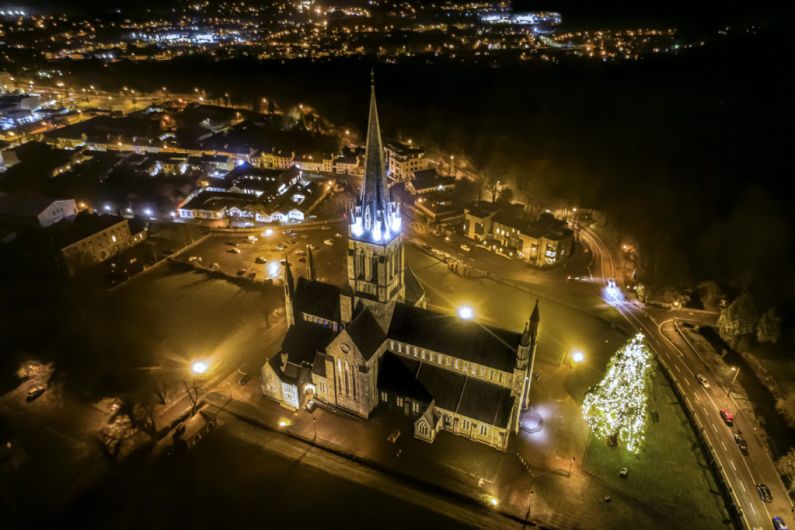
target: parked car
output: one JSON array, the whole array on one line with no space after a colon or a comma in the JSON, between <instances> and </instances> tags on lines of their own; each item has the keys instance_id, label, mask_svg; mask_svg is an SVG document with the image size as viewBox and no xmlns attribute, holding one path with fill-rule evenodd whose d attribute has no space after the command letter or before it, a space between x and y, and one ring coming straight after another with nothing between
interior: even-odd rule
<instances>
[{"instance_id":1,"label":"parked car","mask_svg":"<svg viewBox=\"0 0 795 530\"><path fill-rule=\"evenodd\" d=\"M232 240L234 241L227 241L227 244L231 246L235 247L239 246L239 243L240 242Z\"/></svg>"},{"instance_id":2,"label":"parked car","mask_svg":"<svg viewBox=\"0 0 795 530\"><path fill-rule=\"evenodd\" d=\"M766 503L772 502L772 495L767 485L761 483L756 484L756 489L759 495L761 500Z\"/></svg>"},{"instance_id":3,"label":"parked car","mask_svg":"<svg viewBox=\"0 0 795 530\"><path fill-rule=\"evenodd\" d=\"M708 381L702 374L698 373L697 372L696 377L696 378L699 382L705 389L709 389L710 385Z\"/></svg>"},{"instance_id":4,"label":"parked car","mask_svg":"<svg viewBox=\"0 0 795 530\"><path fill-rule=\"evenodd\" d=\"M734 433L733 436L735 442L738 447L743 454L747 454L747 444L743 437L740 434Z\"/></svg>"},{"instance_id":5,"label":"parked car","mask_svg":"<svg viewBox=\"0 0 795 530\"><path fill-rule=\"evenodd\" d=\"M334 237L337 238L341 238L343 237L341 233L337 232L338 233L335 233Z\"/></svg>"},{"instance_id":6,"label":"parked car","mask_svg":"<svg viewBox=\"0 0 795 530\"><path fill-rule=\"evenodd\" d=\"M788 530L787 526L782 518L778 516L773 516L772 520L774 527L775 530Z\"/></svg>"},{"instance_id":7,"label":"parked car","mask_svg":"<svg viewBox=\"0 0 795 530\"><path fill-rule=\"evenodd\" d=\"M311 250L318 250L318 247L313 244L310 244L306 246Z\"/></svg>"},{"instance_id":8,"label":"parked car","mask_svg":"<svg viewBox=\"0 0 795 530\"><path fill-rule=\"evenodd\" d=\"M42 385L37 385L32 388L27 392L26 397L26 401L30 402L36 399L42 395L46 390L46 386Z\"/></svg>"},{"instance_id":9,"label":"parked car","mask_svg":"<svg viewBox=\"0 0 795 530\"><path fill-rule=\"evenodd\" d=\"M577 275L568 275L567 278L568 281L579 281L583 278L581 276Z\"/></svg>"},{"instance_id":10,"label":"parked car","mask_svg":"<svg viewBox=\"0 0 795 530\"><path fill-rule=\"evenodd\" d=\"M287 245L292 245L296 243L297 242L293 239L286 239L285 241Z\"/></svg>"},{"instance_id":11,"label":"parked car","mask_svg":"<svg viewBox=\"0 0 795 530\"><path fill-rule=\"evenodd\" d=\"M332 239L325 239L323 243L328 246L333 246L334 242Z\"/></svg>"},{"instance_id":12,"label":"parked car","mask_svg":"<svg viewBox=\"0 0 795 530\"><path fill-rule=\"evenodd\" d=\"M300 250L300 249L295 251L295 254L299 256L303 256L307 254L306 253L304 250Z\"/></svg>"},{"instance_id":13,"label":"parked car","mask_svg":"<svg viewBox=\"0 0 795 530\"><path fill-rule=\"evenodd\" d=\"M236 276L243 276L246 274L247 270L246 268L242 268L238 270L236 274L238 275Z\"/></svg>"},{"instance_id":14,"label":"parked car","mask_svg":"<svg viewBox=\"0 0 795 530\"><path fill-rule=\"evenodd\" d=\"M464 252L471 252L471 250L472 250L470 246L466 244L461 244L460 247Z\"/></svg>"},{"instance_id":15,"label":"parked car","mask_svg":"<svg viewBox=\"0 0 795 530\"><path fill-rule=\"evenodd\" d=\"M423 244L422 247L425 250L429 252L431 252L433 251L433 247L431 245L427 244Z\"/></svg>"},{"instance_id":16,"label":"parked car","mask_svg":"<svg viewBox=\"0 0 795 530\"><path fill-rule=\"evenodd\" d=\"M194 262L199 260L200 259L196 256L191 256L188 258L188 262Z\"/></svg>"},{"instance_id":17,"label":"parked car","mask_svg":"<svg viewBox=\"0 0 795 530\"><path fill-rule=\"evenodd\" d=\"M395 429L388 435L387 440L391 443L395 443L399 437L401 433L399 429Z\"/></svg>"},{"instance_id":18,"label":"parked car","mask_svg":"<svg viewBox=\"0 0 795 530\"><path fill-rule=\"evenodd\" d=\"M250 234L247 238L248 242L252 243L256 243L258 240L257 236L251 235Z\"/></svg>"},{"instance_id":19,"label":"parked car","mask_svg":"<svg viewBox=\"0 0 795 530\"><path fill-rule=\"evenodd\" d=\"M720 411L720 415L724 421L728 426L732 426L733 425L734 417L732 413L727 409L725 408L721 408Z\"/></svg>"},{"instance_id":20,"label":"parked car","mask_svg":"<svg viewBox=\"0 0 795 530\"><path fill-rule=\"evenodd\" d=\"M239 254L241 253L240 249L236 248L231 248L227 250L227 253Z\"/></svg>"},{"instance_id":21,"label":"parked car","mask_svg":"<svg viewBox=\"0 0 795 530\"><path fill-rule=\"evenodd\" d=\"M263 264L268 262L267 258L264 256L259 256L255 258L255 262L259 264Z\"/></svg>"},{"instance_id":22,"label":"parked car","mask_svg":"<svg viewBox=\"0 0 795 530\"><path fill-rule=\"evenodd\" d=\"M251 376L247 374L244 374L238 381L238 382L240 386L244 386L251 380Z\"/></svg>"}]
</instances>

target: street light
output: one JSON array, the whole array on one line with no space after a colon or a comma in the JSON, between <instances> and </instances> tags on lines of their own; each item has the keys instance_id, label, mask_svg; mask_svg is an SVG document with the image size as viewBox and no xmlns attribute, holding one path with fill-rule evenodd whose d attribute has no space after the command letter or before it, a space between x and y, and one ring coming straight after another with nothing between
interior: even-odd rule
<instances>
[{"instance_id":1,"label":"street light","mask_svg":"<svg viewBox=\"0 0 795 530\"><path fill-rule=\"evenodd\" d=\"M730 395L730 391L738 376L740 371L739 370L736 366L732 366L732 370L734 373L734 375L729 385L728 385L726 393L727 397Z\"/></svg>"},{"instance_id":2,"label":"street light","mask_svg":"<svg viewBox=\"0 0 795 530\"><path fill-rule=\"evenodd\" d=\"M584 361L584 354L580 351L576 351L572 353L572 360L573 362L578 364Z\"/></svg>"},{"instance_id":3,"label":"street light","mask_svg":"<svg viewBox=\"0 0 795 530\"><path fill-rule=\"evenodd\" d=\"M474 315L473 309L469 306L460 306L457 311L459 318L466 320L471 320Z\"/></svg>"},{"instance_id":4,"label":"street light","mask_svg":"<svg viewBox=\"0 0 795 530\"><path fill-rule=\"evenodd\" d=\"M208 368L208 364L203 361L196 361L192 364L191 369L192 373L196 375L201 375L206 372Z\"/></svg>"}]
</instances>

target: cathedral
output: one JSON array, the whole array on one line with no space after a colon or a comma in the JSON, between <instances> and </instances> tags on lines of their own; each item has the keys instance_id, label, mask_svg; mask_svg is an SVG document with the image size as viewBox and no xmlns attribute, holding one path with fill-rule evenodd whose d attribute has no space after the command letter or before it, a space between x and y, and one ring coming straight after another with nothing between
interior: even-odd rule
<instances>
[{"instance_id":1,"label":"cathedral","mask_svg":"<svg viewBox=\"0 0 795 530\"><path fill-rule=\"evenodd\" d=\"M263 394L294 410L312 399L329 408L368 418L378 406L400 411L413 421L414 436L430 443L443 430L505 451L511 431L518 432L521 412L527 408L539 326L538 302L533 309L522 333L501 329L425 308L425 291L406 262L403 244L400 205L392 200L386 177L384 156L374 88L371 84L364 176L359 196L349 215L347 250L347 284L342 287L316 281L311 250L307 260L307 277L296 278L289 263L285 264L284 291L288 329L279 353L262 367L261 387Z\"/></svg>"}]
</instances>

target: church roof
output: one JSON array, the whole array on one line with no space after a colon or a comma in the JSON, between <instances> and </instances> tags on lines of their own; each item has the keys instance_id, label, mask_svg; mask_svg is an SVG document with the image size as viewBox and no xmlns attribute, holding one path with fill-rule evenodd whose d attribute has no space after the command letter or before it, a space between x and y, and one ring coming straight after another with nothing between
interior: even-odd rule
<instances>
[{"instance_id":1,"label":"church roof","mask_svg":"<svg viewBox=\"0 0 795 530\"><path fill-rule=\"evenodd\" d=\"M430 403L433 397L423 384L414 377L417 369L416 362L407 361L391 352L386 352L381 359L378 374L377 388L381 390L404 397L407 397L425 403Z\"/></svg>"},{"instance_id":2,"label":"church roof","mask_svg":"<svg viewBox=\"0 0 795 530\"><path fill-rule=\"evenodd\" d=\"M297 311L303 312L309 314L328 320L338 322L340 321L340 288L334 285L322 282L310 280L303 277L299 277L296 287L294 304Z\"/></svg>"},{"instance_id":3,"label":"church roof","mask_svg":"<svg viewBox=\"0 0 795 530\"><path fill-rule=\"evenodd\" d=\"M324 326L300 320L288 329L282 344L281 351L288 353L288 359L290 363L299 364L312 364L318 351L324 351L326 347L331 341L336 334L333 330Z\"/></svg>"},{"instance_id":4,"label":"church roof","mask_svg":"<svg viewBox=\"0 0 795 530\"><path fill-rule=\"evenodd\" d=\"M437 407L480 421L503 428L507 428L514 402L510 389L467 376L426 363L421 363L416 379L430 392L434 399Z\"/></svg>"},{"instance_id":5,"label":"church roof","mask_svg":"<svg viewBox=\"0 0 795 530\"><path fill-rule=\"evenodd\" d=\"M360 351L365 359L368 361L383 343L386 337L380 326L370 311L365 307L353 320L345 329Z\"/></svg>"},{"instance_id":6,"label":"church roof","mask_svg":"<svg viewBox=\"0 0 795 530\"><path fill-rule=\"evenodd\" d=\"M398 303L395 308L387 336L392 339L452 356L467 361L509 372L513 371L516 360L516 351L521 339L521 334L430 310Z\"/></svg>"}]
</instances>

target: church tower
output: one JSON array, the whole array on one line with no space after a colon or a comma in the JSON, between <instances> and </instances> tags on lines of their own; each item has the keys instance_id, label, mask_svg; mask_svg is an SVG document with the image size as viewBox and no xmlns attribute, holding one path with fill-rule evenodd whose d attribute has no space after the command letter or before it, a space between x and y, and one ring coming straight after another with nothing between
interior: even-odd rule
<instances>
[{"instance_id":1,"label":"church tower","mask_svg":"<svg viewBox=\"0 0 795 530\"><path fill-rule=\"evenodd\" d=\"M401 231L401 220L399 204L392 201L387 182L382 142L374 86L371 72L371 94L364 166L364 176L359 196L350 214L347 257L348 283L354 294L354 306L359 300L372 309L377 318L384 313L385 308L396 301L403 301L405 297L404 273L405 259Z\"/></svg>"},{"instance_id":2,"label":"church tower","mask_svg":"<svg viewBox=\"0 0 795 530\"><path fill-rule=\"evenodd\" d=\"M514 373L512 394L518 401L517 413L514 419L514 430L518 433L519 423L519 413L529 408L529 393L531 385L538 338L540 319L538 300L536 300L534 308L524 329L517 351Z\"/></svg>"},{"instance_id":3,"label":"church tower","mask_svg":"<svg viewBox=\"0 0 795 530\"><path fill-rule=\"evenodd\" d=\"M285 311L285 316L288 328L295 325L295 311L294 307L295 297L295 284L289 261L286 261L284 267L284 289Z\"/></svg>"}]
</instances>

